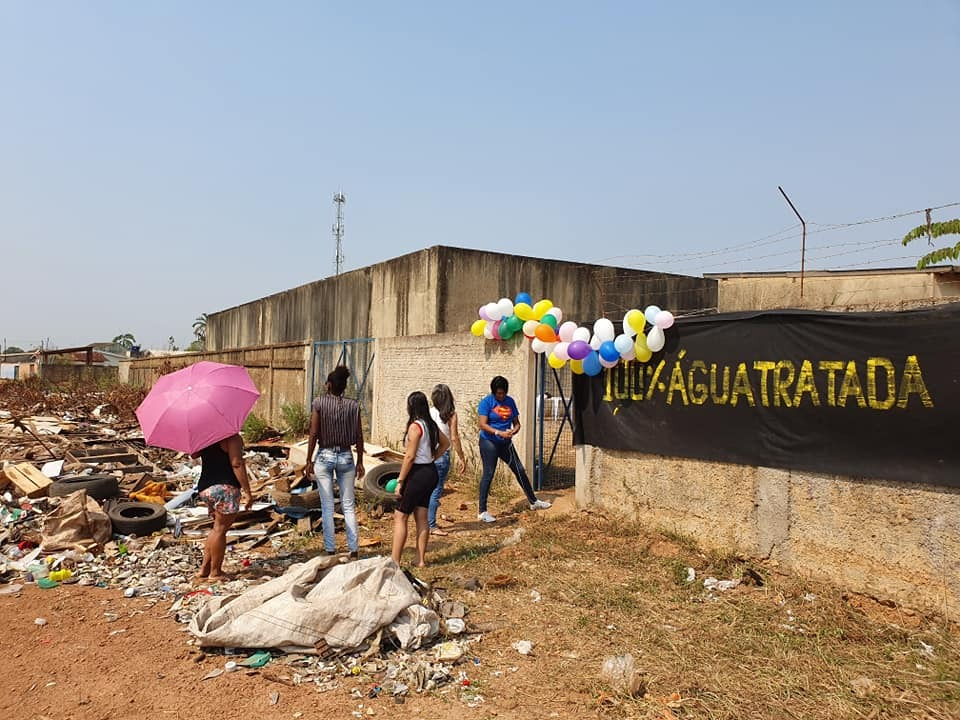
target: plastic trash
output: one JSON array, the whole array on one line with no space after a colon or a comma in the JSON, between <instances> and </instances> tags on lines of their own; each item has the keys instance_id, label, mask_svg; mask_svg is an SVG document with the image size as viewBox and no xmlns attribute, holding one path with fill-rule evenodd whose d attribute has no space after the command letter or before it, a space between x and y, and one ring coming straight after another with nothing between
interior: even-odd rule
<instances>
[{"instance_id":1,"label":"plastic trash","mask_svg":"<svg viewBox=\"0 0 960 720\"><path fill-rule=\"evenodd\" d=\"M522 655L529 655L532 651L533 647L533 643L528 640L520 640L515 642L511 645L516 651Z\"/></svg>"},{"instance_id":2,"label":"plastic trash","mask_svg":"<svg viewBox=\"0 0 960 720\"><path fill-rule=\"evenodd\" d=\"M617 692L633 697L639 697L645 695L646 684L642 673L636 669L633 656L629 653L624 655L610 656L604 660L601 670L601 676Z\"/></svg>"}]
</instances>

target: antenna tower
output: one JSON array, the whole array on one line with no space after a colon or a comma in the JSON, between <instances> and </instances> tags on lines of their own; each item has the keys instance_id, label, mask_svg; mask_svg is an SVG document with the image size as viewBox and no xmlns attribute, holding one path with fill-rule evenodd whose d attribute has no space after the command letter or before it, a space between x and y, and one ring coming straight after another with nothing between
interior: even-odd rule
<instances>
[{"instance_id":1,"label":"antenna tower","mask_svg":"<svg viewBox=\"0 0 960 720\"><path fill-rule=\"evenodd\" d=\"M334 262L335 266L335 273L338 277L343 269L344 257L342 243L344 231L343 220L343 207L345 203L345 195L339 191L334 194L333 199L336 209L336 220L332 228L336 251Z\"/></svg>"}]
</instances>

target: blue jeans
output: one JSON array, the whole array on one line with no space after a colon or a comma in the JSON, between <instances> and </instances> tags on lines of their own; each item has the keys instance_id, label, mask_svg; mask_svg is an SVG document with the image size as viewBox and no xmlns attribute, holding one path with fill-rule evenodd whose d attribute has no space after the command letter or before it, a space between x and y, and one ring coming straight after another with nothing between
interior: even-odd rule
<instances>
[{"instance_id":1,"label":"blue jeans","mask_svg":"<svg viewBox=\"0 0 960 720\"><path fill-rule=\"evenodd\" d=\"M437 529L436 518L437 512L444 487L445 481L449 473L451 461L449 449L439 458L434 461L437 469L439 479L436 487L430 497L428 509L428 524L431 529Z\"/></svg>"},{"instance_id":2,"label":"blue jeans","mask_svg":"<svg viewBox=\"0 0 960 720\"><path fill-rule=\"evenodd\" d=\"M337 449L321 448L317 453L314 467L316 480L321 502L323 538L325 551L334 552L336 547L335 535L333 481L336 476L341 504L341 511L344 517L348 547L351 552L358 552L358 527L355 509L355 483L356 470L352 451L348 449Z\"/></svg>"},{"instance_id":3,"label":"blue jeans","mask_svg":"<svg viewBox=\"0 0 960 720\"><path fill-rule=\"evenodd\" d=\"M496 443L481 436L479 440L479 448L482 461L483 469L479 492L479 513L487 512L487 498L498 460L503 460L515 476L522 490L531 504L538 501L512 442Z\"/></svg>"}]
</instances>

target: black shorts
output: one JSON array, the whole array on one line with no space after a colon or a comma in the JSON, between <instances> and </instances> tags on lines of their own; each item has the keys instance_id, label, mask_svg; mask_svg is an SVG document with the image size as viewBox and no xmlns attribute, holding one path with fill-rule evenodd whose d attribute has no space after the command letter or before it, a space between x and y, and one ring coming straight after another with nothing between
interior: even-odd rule
<instances>
[{"instance_id":1,"label":"black shorts","mask_svg":"<svg viewBox=\"0 0 960 720\"><path fill-rule=\"evenodd\" d=\"M407 514L413 513L416 507L428 508L430 497L437 485L439 480L438 472L434 463L414 464L405 482L397 509L402 513Z\"/></svg>"}]
</instances>

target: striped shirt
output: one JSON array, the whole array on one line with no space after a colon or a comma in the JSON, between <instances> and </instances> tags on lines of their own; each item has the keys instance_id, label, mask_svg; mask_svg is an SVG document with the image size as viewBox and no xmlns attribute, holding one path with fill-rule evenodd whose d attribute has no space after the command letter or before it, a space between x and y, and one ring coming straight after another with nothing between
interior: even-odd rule
<instances>
[{"instance_id":1,"label":"striped shirt","mask_svg":"<svg viewBox=\"0 0 960 720\"><path fill-rule=\"evenodd\" d=\"M318 448L326 448L335 447L348 448L356 444L361 440L360 433L360 408L358 402L352 399L327 393L316 398L312 404L312 410L318 412L319 418L319 428L317 438Z\"/></svg>"}]
</instances>

